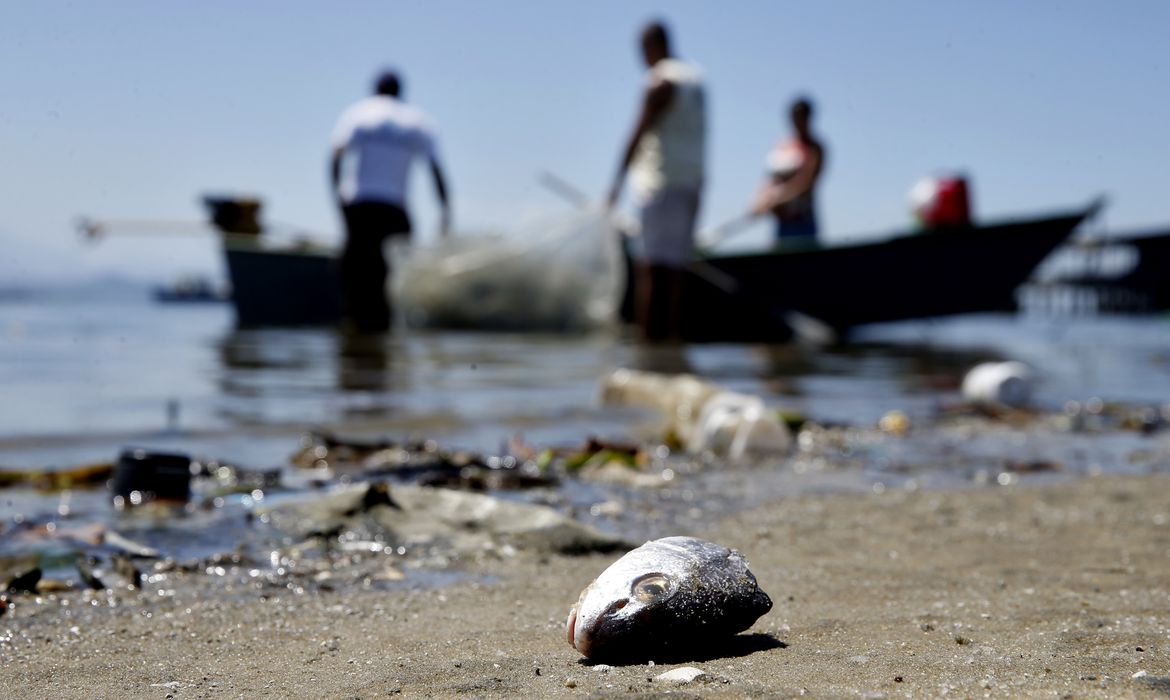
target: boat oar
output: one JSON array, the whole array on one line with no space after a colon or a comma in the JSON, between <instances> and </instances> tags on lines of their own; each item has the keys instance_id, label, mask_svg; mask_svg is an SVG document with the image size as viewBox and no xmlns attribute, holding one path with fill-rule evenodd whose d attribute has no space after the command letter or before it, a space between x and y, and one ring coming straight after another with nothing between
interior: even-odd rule
<instances>
[{"instance_id":1,"label":"boat oar","mask_svg":"<svg viewBox=\"0 0 1170 700\"><path fill-rule=\"evenodd\" d=\"M560 177L548 171L541 171L537 177L539 182L551 191L581 209L587 209L593 206L593 201L584 191Z\"/></svg>"},{"instance_id":2,"label":"boat oar","mask_svg":"<svg viewBox=\"0 0 1170 700\"><path fill-rule=\"evenodd\" d=\"M202 222L178 220L145 220L125 219L97 220L87 217L79 217L76 222L76 229L88 240L95 240L112 233L146 235L164 234L169 235L189 235L193 234L204 235L212 231L211 226Z\"/></svg>"},{"instance_id":3,"label":"boat oar","mask_svg":"<svg viewBox=\"0 0 1170 700\"><path fill-rule=\"evenodd\" d=\"M717 245L747 230L757 217L753 214L749 213L739 215L697 236L702 242L697 248L699 253L705 256Z\"/></svg>"},{"instance_id":4,"label":"boat oar","mask_svg":"<svg viewBox=\"0 0 1170 700\"><path fill-rule=\"evenodd\" d=\"M598 206L597 202L582 190L564 179L548 171L541 171L537 176L538 181L549 190L577 208L584 211L594 209ZM639 229L638 223L619 213L611 211L607 214L613 227L621 236L630 237L637 235Z\"/></svg>"}]
</instances>

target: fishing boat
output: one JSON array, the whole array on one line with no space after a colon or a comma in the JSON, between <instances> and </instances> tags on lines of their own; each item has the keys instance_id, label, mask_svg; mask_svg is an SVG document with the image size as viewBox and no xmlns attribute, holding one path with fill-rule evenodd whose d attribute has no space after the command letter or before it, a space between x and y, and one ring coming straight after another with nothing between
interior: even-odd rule
<instances>
[{"instance_id":1,"label":"fishing boat","mask_svg":"<svg viewBox=\"0 0 1170 700\"><path fill-rule=\"evenodd\" d=\"M840 333L862 324L992 311L1011 311L1017 308L1016 291L1045 257L1069 237L1081 222L1100 209L1101 200L1076 210L1044 216L1011 219L998 223L906 231L880 239L842 245L786 247L748 254L698 256L689 269L683 332L686 339L703 342L779 342L792 338L793 319L812 318ZM222 233L238 322L242 326L334 324L340 320L342 308L335 249L311 243L277 244L263 236L257 220L258 201L207 197L214 224ZM629 275L620 315L626 321L632 320L633 277ZM632 267L627 247L627 268Z\"/></svg>"},{"instance_id":2,"label":"fishing boat","mask_svg":"<svg viewBox=\"0 0 1170 700\"><path fill-rule=\"evenodd\" d=\"M204 202L209 211L212 225L222 233L223 251L231 285L237 323L240 327L334 325L342 319L342 304L336 249L304 237L289 240L272 238L259 223L260 200L246 198L206 196Z\"/></svg>"},{"instance_id":3,"label":"fishing boat","mask_svg":"<svg viewBox=\"0 0 1170 700\"><path fill-rule=\"evenodd\" d=\"M794 325L808 328L811 319L839 336L856 325L988 311L1012 311L1018 308L1017 290L1045 258L1103 206L1102 198L1084 207L1051 215L1008 219L997 223L923 228L840 245L788 245L749 254L697 253L689 268L683 324L684 338L701 342L782 342L792 338ZM268 326L335 325L342 321L343 309L337 249L301 232L288 236L259 224L260 199L229 196L204 196L212 227L220 234L238 325L245 327ZM1170 294L1163 271L1170 265L1170 232L1119 237L1109 242L1136 248L1141 258L1136 268L1108 283L1142 290L1153 308L1170 308ZM207 232L207 223L80 220L79 228L93 240L112 230ZM634 279L630 240L623 236L626 284L615 316L626 322L633 320Z\"/></svg>"},{"instance_id":4,"label":"fishing boat","mask_svg":"<svg viewBox=\"0 0 1170 700\"><path fill-rule=\"evenodd\" d=\"M794 318L813 318L842 334L852 327L871 323L936 317L975 312L1010 311L1017 309L1016 291L1039 263L1071 235L1080 223L1101 209L1101 200L1069 212L982 225L970 225L903 232L878 240L840 245L785 247L751 254L713 255L697 258L689 268L683 324L684 337L693 341L765 342L790 340ZM634 285L629 284L623 310L628 321Z\"/></svg>"},{"instance_id":5,"label":"fishing boat","mask_svg":"<svg viewBox=\"0 0 1170 700\"><path fill-rule=\"evenodd\" d=\"M216 303L228 301L230 297L228 290L216 284L206 277L197 275L187 275L179 278L170 284L156 286L153 291L154 300L161 303Z\"/></svg>"}]
</instances>

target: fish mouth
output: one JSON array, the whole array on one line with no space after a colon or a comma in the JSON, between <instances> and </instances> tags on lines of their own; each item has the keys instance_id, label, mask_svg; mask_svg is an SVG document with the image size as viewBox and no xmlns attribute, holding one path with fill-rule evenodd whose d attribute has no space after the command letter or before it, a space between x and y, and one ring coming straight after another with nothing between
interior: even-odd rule
<instances>
[{"instance_id":1,"label":"fish mouth","mask_svg":"<svg viewBox=\"0 0 1170 700\"><path fill-rule=\"evenodd\" d=\"M590 655L591 645L590 635L583 632L579 636L577 629L578 615L578 611L577 607L573 607L570 611L567 621L566 628L566 634L568 643L575 648L578 652L587 657Z\"/></svg>"}]
</instances>

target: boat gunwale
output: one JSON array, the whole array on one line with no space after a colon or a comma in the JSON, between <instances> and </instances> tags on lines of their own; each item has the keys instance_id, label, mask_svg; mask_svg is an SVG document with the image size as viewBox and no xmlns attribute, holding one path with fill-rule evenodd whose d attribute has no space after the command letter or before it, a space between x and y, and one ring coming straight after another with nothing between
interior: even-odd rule
<instances>
[{"instance_id":1,"label":"boat gunwale","mask_svg":"<svg viewBox=\"0 0 1170 700\"><path fill-rule=\"evenodd\" d=\"M949 237L978 235L998 229L1054 223L1061 221L1071 221L1070 230L1096 215L1103 205L1103 199L1098 198L1089 205L1080 209L1026 218L1004 218L988 224L971 225L958 227L927 228L919 230L908 230L870 239L855 240L829 245L803 245L787 247L778 245L760 250L722 254L696 249L692 263L707 263L766 257L812 255L882 246L897 242L938 236Z\"/></svg>"}]
</instances>

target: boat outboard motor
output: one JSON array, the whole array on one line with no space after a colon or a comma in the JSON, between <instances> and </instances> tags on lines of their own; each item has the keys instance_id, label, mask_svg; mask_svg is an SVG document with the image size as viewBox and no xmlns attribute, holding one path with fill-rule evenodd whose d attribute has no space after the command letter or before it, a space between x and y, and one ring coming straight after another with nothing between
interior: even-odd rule
<instances>
[{"instance_id":1,"label":"boat outboard motor","mask_svg":"<svg viewBox=\"0 0 1170 700\"><path fill-rule=\"evenodd\" d=\"M203 198L204 205L208 207L211 217L212 224L223 233L257 235L262 232L259 216L263 201L257 198L247 197L234 197L209 195Z\"/></svg>"}]
</instances>

